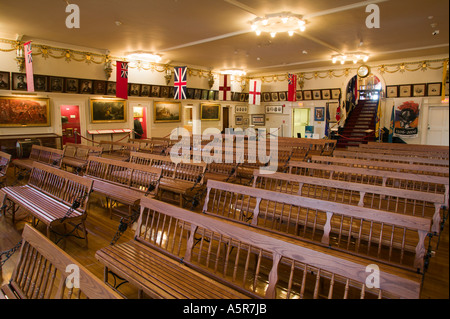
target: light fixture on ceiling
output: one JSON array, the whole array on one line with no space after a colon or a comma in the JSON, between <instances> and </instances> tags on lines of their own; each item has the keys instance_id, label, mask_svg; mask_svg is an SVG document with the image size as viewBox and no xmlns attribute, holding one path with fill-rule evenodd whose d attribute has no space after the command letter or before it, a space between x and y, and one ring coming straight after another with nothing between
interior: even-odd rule
<instances>
[{"instance_id":1,"label":"light fixture on ceiling","mask_svg":"<svg viewBox=\"0 0 450 319\"><path fill-rule=\"evenodd\" d=\"M162 58L161 57L160 55L145 51L132 51L134 52L130 52L126 53L126 58L130 61L134 61L149 62L156 63L160 62Z\"/></svg>"},{"instance_id":2,"label":"light fixture on ceiling","mask_svg":"<svg viewBox=\"0 0 450 319\"><path fill-rule=\"evenodd\" d=\"M242 70L238 69L227 69L229 70L224 70L220 71L221 74L225 74L237 76L245 76L246 74L246 72Z\"/></svg>"},{"instance_id":3,"label":"light fixture on ceiling","mask_svg":"<svg viewBox=\"0 0 450 319\"><path fill-rule=\"evenodd\" d=\"M357 64L359 60L360 61L367 62L369 58L369 54L362 52L351 52L353 53L338 54L332 55L332 63L341 62L339 63L344 64L348 61L353 61L354 64Z\"/></svg>"},{"instance_id":4,"label":"light fixture on ceiling","mask_svg":"<svg viewBox=\"0 0 450 319\"><path fill-rule=\"evenodd\" d=\"M269 33L273 39L277 33L287 32L289 36L293 36L296 31L305 31L306 22L301 15L294 14L290 12L283 12L279 13L269 14L262 17L258 17L250 21L252 30L259 36L263 32Z\"/></svg>"}]
</instances>

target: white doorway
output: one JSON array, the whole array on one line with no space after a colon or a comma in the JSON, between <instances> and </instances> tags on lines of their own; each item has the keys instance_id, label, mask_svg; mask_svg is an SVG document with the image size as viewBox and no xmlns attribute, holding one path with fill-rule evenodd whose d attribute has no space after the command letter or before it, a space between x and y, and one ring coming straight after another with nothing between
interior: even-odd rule
<instances>
[{"instance_id":1,"label":"white doorway","mask_svg":"<svg viewBox=\"0 0 450 319\"><path fill-rule=\"evenodd\" d=\"M309 124L310 114L310 109L308 108L294 108L293 111L293 127L292 136L295 137L300 137L304 138L305 136L305 127L310 125Z\"/></svg>"},{"instance_id":2,"label":"white doorway","mask_svg":"<svg viewBox=\"0 0 450 319\"><path fill-rule=\"evenodd\" d=\"M449 146L449 106L430 106L429 108L427 128L427 145L438 145Z\"/></svg>"}]
</instances>

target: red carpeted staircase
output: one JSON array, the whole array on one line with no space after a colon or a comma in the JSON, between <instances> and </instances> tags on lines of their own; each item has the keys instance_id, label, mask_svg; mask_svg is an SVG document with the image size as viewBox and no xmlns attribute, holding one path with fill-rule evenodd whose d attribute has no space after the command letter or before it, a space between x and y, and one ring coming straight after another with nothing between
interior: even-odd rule
<instances>
[{"instance_id":1,"label":"red carpeted staircase","mask_svg":"<svg viewBox=\"0 0 450 319\"><path fill-rule=\"evenodd\" d=\"M349 146L357 146L361 144L367 144L367 142L375 140L374 133L375 131L378 102L377 100L360 100L357 105L350 114L346 121L337 143L337 147L341 148L345 148ZM369 134L367 130L373 130Z\"/></svg>"}]
</instances>

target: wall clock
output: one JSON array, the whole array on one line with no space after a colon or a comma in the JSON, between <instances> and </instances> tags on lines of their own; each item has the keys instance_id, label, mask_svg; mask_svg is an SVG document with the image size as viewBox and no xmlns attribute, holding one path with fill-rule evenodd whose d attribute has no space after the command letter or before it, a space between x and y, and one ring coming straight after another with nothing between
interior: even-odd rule
<instances>
[{"instance_id":1,"label":"wall clock","mask_svg":"<svg viewBox=\"0 0 450 319\"><path fill-rule=\"evenodd\" d=\"M366 65L362 65L358 68L357 73L359 77L363 78L367 77L370 73L370 67Z\"/></svg>"}]
</instances>

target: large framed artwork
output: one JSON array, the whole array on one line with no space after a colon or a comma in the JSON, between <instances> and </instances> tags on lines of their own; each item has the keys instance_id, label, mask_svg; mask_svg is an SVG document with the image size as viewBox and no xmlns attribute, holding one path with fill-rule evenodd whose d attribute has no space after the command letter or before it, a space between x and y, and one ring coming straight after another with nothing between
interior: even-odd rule
<instances>
[{"instance_id":1,"label":"large framed artwork","mask_svg":"<svg viewBox=\"0 0 450 319\"><path fill-rule=\"evenodd\" d=\"M201 104L201 120L220 120L220 104Z\"/></svg>"},{"instance_id":2,"label":"large framed artwork","mask_svg":"<svg viewBox=\"0 0 450 319\"><path fill-rule=\"evenodd\" d=\"M90 103L91 123L110 123L127 122L127 106L126 101L122 100L110 99L91 99Z\"/></svg>"},{"instance_id":3,"label":"large framed artwork","mask_svg":"<svg viewBox=\"0 0 450 319\"><path fill-rule=\"evenodd\" d=\"M36 126L50 126L51 123L49 103L49 99L45 98L31 98L0 97L0 127L13 127Z\"/></svg>"},{"instance_id":4,"label":"large framed artwork","mask_svg":"<svg viewBox=\"0 0 450 319\"><path fill-rule=\"evenodd\" d=\"M180 122L181 120L181 102L171 102L159 101L154 103L154 121L155 123L166 122Z\"/></svg>"},{"instance_id":5,"label":"large framed artwork","mask_svg":"<svg viewBox=\"0 0 450 319\"><path fill-rule=\"evenodd\" d=\"M314 121L324 121L325 115L325 108L323 107L315 107L314 112Z\"/></svg>"}]
</instances>

